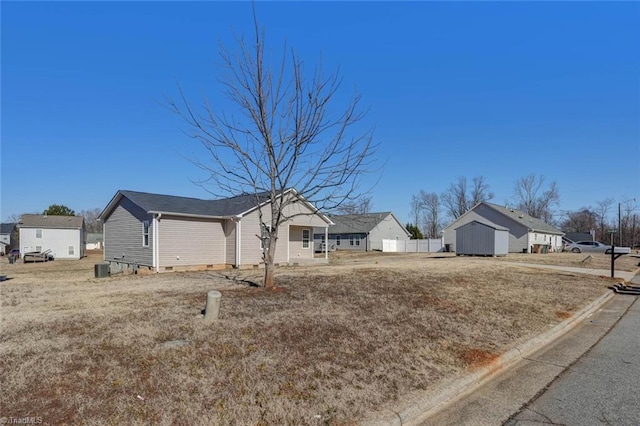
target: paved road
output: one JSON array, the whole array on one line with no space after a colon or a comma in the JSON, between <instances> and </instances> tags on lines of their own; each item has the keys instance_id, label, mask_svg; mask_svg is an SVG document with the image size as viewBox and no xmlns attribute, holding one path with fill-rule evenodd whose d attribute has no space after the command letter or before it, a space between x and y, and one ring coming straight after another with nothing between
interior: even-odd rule
<instances>
[{"instance_id":1,"label":"paved road","mask_svg":"<svg viewBox=\"0 0 640 426\"><path fill-rule=\"evenodd\" d=\"M504 425L512 426L537 425L543 424L588 426L593 425L640 425L640 302L637 297L626 313L620 320L594 347L555 380L544 393L540 395Z\"/></svg>"},{"instance_id":2,"label":"paved road","mask_svg":"<svg viewBox=\"0 0 640 426\"><path fill-rule=\"evenodd\" d=\"M481 388L451 404L419 424L423 426L460 425L470 426L527 425L553 424L560 425L640 425L640 302L636 296L616 295L593 315L551 345L535 353ZM548 387L547 391L539 395L540 391Z\"/></svg>"}]
</instances>

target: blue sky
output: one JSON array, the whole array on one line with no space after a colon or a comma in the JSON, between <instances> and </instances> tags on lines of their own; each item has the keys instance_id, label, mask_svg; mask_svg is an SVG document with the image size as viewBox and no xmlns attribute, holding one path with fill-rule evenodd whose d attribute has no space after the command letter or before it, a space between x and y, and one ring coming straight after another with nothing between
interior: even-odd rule
<instances>
[{"instance_id":1,"label":"blue sky","mask_svg":"<svg viewBox=\"0 0 640 426\"><path fill-rule=\"evenodd\" d=\"M375 140L381 144L377 156L384 169L372 194L374 211L392 211L408 222L411 196L420 190L441 193L458 177L483 175L495 194L494 201L503 205L511 199L515 180L532 172L558 184L561 200L558 211L575 210L611 196L618 203L640 195L640 2L422 2L257 2L256 7L271 50L279 55L285 40L311 65L321 59L326 69L340 68L345 97L356 87L369 109L365 124L375 126ZM226 102L217 83L218 42L233 48L232 32L251 35L251 4L246 2L1 2L2 73L1 88L1 216L42 211L51 204L64 204L77 211L105 206L119 188L204 198L211 195L191 181L205 176L186 159L203 154L199 146L183 134L184 124L166 108L165 97L176 97L178 80L194 101L204 95L221 110Z\"/></svg>"}]
</instances>

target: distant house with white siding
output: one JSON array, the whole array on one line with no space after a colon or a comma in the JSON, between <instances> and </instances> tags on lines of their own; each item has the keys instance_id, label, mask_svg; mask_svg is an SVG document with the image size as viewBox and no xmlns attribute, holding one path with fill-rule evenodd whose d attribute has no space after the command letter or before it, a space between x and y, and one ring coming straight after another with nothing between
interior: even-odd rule
<instances>
[{"instance_id":1,"label":"distant house with white siding","mask_svg":"<svg viewBox=\"0 0 640 426\"><path fill-rule=\"evenodd\" d=\"M2 223L0 226L0 254L4 255L8 253L12 249L14 244L14 232L16 228L16 223Z\"/></svg>"},{"instance_id":2,"label":"distant house with white siding","mask_svg":"<svg viewBox=\"0 0 640 426\"><path fill-rule=\"evenodd\" d=\"M85 256L85 231L84 218L80 216L68 216L23 214L18 224L21 256L29 252L50 252L56 259L70 259L77 260Z\"/></svg>"},{"instance_id":3,"label":"distant house with white siding","mask_svg":"<svg viewBox=\"0 0 640 426\"><path fill-rule=\"evenodd\" d=\"M344 215L333 215L329 217L334 224L329 227L327 245L332 250L350 250L361 251L382 250L382 239L397 240L408 240L411 235L392 212L375 213ZM324 229L318 229L313 232L316 250L321 251L325 240Z\"/></svg>"},{"instance_id":4,"label":"distant house with white siding","mask_svg":"<svg viewBox=\"0 0 640 426\"><path fill-rule=\"evenodd\" d=\"M104 259L113 264L143 266L157 272L176 270L209 269L259 266L263 261L261 233L260 209L263 223L270 223L269 199L267 194L251 194L216 200L209 200L132 191L119 190L99 216L103 223L104 243ZM275 257L275 264L285 264L316 261L313 248L312 231L314 227L327 228L331 221L292 188L282 193L291 202L285 208L284 214L288 219L279 229Z\"/></svg>"},{"instance_id":5,"label":"distant house with white siding","mask_svg":"<svg viewBox=\"0 0 640 426\"><path fill-rule=\"evenodd\" d=\"M86 250L98 250L102 249L103 245L103 234L101 233L88 233L86 239Z\"/></svg>"},{"instance_id":6,"label":"distant house with white siding","mask_svg":"<svg viewBox=\"0 0 640 426\"><path fill-rule=\"evenodd\" d=\"M480 202L444 229L443 236L445 245L449 245L452 251L456 251L456 229L472 221L476 221L491 225L496 228L503 227L509 230L508 249L509 253L516 253L531 252L532 247L537 244L550 246L553 251L561 251L563 246L562 237L564 233L556 228L519 210L486 202Z\"/></svg>"}]
</instances>

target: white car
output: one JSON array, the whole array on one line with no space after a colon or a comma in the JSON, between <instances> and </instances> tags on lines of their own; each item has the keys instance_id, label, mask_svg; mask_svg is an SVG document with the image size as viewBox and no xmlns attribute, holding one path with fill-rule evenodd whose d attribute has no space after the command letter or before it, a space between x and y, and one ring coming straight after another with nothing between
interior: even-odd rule
<instances>
[{"instance_id":1,"label":"white car","mask_svg":"<svg viewBox=\"0 0 640 426\"><path fill-rule=\"evenodd\" d=\"M591 252L611 254L611 246L599 242L593 241L580 241L567 245L566 250L574 253Z\"/></svg>"}]
</instances>

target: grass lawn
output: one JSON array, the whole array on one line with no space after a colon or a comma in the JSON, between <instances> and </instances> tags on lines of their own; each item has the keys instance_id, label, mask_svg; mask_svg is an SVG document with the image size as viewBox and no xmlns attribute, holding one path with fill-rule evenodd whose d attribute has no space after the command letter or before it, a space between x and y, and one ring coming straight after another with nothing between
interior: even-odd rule
<instances>
[{"instance_id":1,"label":"grass lawn","mask_svg":"<svg viewBox=\"0 0 640 426\"><path fill-rule=\"evenodd\" d=\"M601 277L517 267L505 261L456 257L438 258L422 255L332 255L330 266L280 268L277 272L278 290L266 291L224 278L224 273L246 280L258 280L260 271L199 272L93 278L94 255L79 261L8 265L3 258L0 272L12 278L0 284L2 304L0 359L2 417L40 416L44 423L135 424L256 424L345 425L359 422L378 408L392 406L404 397L433 387L485 364L515 345L553 326L605 292L611 281ZM221 320L208 326L200 317L209 289L222 291Z\"/></svg>"}]
</instances>

